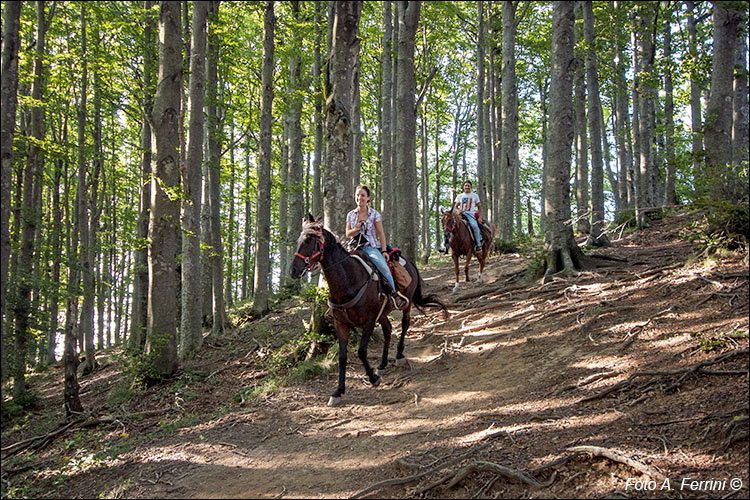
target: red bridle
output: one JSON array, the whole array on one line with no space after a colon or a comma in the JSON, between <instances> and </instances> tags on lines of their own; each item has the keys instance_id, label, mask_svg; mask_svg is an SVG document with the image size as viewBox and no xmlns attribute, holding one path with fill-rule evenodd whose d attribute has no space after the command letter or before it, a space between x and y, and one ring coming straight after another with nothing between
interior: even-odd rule
<instances>
[{"instance_id":1,"label":"red bridle","mask_svg":"<svg viewBox=\"0 0 750 500\"><path fill-rule=\"evenodd\" d=\"M319 248L316 252L311 255L307 257L297 252L296 251L294 255L304 260L305 264L305 269L310 271L319 263L322 258L323 251L324 247L324 242L321 238Z\"/></svg>"}]
</instances>

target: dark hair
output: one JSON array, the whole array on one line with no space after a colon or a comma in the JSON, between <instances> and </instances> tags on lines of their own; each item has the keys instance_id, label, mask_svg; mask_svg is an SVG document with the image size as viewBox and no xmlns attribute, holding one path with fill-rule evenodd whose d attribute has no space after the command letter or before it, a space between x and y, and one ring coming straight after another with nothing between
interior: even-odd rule
<instances>
[{"instance_id":1,"label":"dark hair","mask_svg":"<svg viewBox=\"0 0 750 500\"><path fill-rule=\"evenodd\" d=\"M463 187L468 182L473 189L473 185L471 181L469 180L465 180L462 185Z\"/></svg>"},{"instance_id":2,"label":"dark hair","mask_svg":"<svg viewBox=\"0 0 750 500\"><path fill-rule=\"evenodd\" d=\"M369 198L371 195L369 187L361 183L357 185L355 189L355 195L357 191L361 189L365 190Z\"/></svg>"}]
</instances>

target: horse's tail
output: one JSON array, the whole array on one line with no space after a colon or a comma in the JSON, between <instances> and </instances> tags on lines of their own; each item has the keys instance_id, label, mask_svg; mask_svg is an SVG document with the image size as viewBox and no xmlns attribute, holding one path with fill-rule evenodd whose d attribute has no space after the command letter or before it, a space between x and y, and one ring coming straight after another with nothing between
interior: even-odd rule
<instances>
[{"instance_id":1,"label":"horse's tail","mask_svg":"<svg viewBox=\"0 0 750 500\"><path fill-rule=\"evenodd\" d=\"M423 313L425 313L423 308L430 305L442 308L445 319L449 318L449 314L447 308L443 302L438 298L436 294L430 294L423 297L422 290L423 282L416 266L413 266L415 270L416 274L417 285L410 301Z\"/></svg>"}]
</instances>

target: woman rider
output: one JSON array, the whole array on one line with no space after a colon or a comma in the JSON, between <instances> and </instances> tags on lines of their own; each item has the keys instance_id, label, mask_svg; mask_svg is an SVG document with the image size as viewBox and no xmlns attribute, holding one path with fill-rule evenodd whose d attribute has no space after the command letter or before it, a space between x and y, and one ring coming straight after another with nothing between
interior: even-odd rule
<instances>
[{"instance_id":1,"label":"woman rider","mask_svg":"<svg viewBox=\"0 0 750 500\"><path fill-rule=\"evenodd\" d=\"M355 200L357 207L348 213L346 219L346 237L351 238L361 233L368 242L361 248L381 273L387 279L391 289L391 298L396 308L402 310L407 306L408 300L400 293L396 289L392 275L386 260L387 256L387 248L385 235L383 230L382 217L378 211L369 207L370 191L366 185L360 184L355 189Z\"/></svg>"}]
</instances>

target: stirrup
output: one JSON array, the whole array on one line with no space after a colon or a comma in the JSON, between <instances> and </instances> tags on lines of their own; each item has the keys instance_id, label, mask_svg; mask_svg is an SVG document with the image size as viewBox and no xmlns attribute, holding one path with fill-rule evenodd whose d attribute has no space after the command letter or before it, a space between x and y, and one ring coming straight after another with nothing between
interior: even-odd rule
<instances>
[{"instance_id":1,"label":"stirrup","mask_svg":"<svg viewBox=\"0 0 750 500\"><path fill-rule=\"evenodd\" d=\"M407 308L409 304L409 299L399 292L397 291L390 295L392 303L395 308L399 310L403 310ZM404 302L400 306L397 302L397 298L399 298Z\"/></svg>"}]
</instances>

